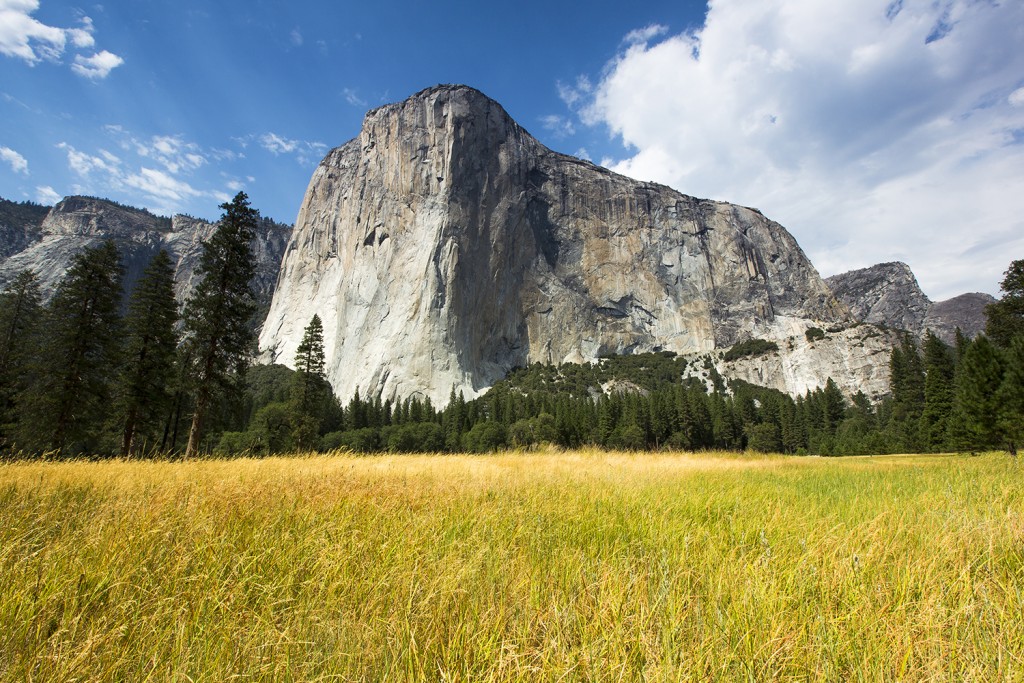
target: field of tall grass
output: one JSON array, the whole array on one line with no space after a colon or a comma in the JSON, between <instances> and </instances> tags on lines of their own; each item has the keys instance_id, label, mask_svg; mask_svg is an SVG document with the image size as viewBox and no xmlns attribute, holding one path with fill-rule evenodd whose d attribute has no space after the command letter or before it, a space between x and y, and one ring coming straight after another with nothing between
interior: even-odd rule
<instances>
[{"instance_id":1,"label":"field of tall grass","mask_svg":"<svg viewBox=\"0 0 1024 683\"><path fill-rule=\"evenodd\" d=\"M827 459L716 454L618 454L593 451L485 456L305 457L223 461L22 463L0 465L0 681L226 681L805 680L1024 680L1024 469L1005 454Z\"/></svg>"}]
</instances>

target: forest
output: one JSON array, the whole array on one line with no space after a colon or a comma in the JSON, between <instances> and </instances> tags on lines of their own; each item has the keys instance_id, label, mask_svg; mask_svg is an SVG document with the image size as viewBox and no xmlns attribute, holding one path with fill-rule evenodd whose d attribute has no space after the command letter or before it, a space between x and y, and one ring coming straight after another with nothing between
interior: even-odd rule
<instances>
[{"instance_id":1,"label":"forest","mask_svg":"<svg viewBox=\"0 0 1024 683\"><path fill-rule=\"evenodd\" d=\"M11 281L0 295L0 451L5 458L258 456L278 453L347 450L355 452L486 452L552 445L565 448L592 446L624 450L746 450L795 454L839 455L1016 449L1024 434L1024 260L1014 261L1004 275L1001 300L989 306L986 333L972 340L959 335L953 348L929 332L920 342L905 334L892 354L890 395L876 404L860 393L848 401L833 382L798 397L719 376L709 355L685 358L670 352L608 357L591 364L534 365L517 369L474 401L452 390L446 408L438 409L427 399L382 400L380 396L335 397L325 377L322 323L317 315L310 320L291 369L280 365L252 366L258 313L250 283L254 272L249 244L260 217L241 192L224 209L216 234L204 245L196 290L181 308L174 297L173 265L165 251L157 255L129 297L124 297L117 249L108 242L81 252L51 299L45 303L35 276L27 270ZM778 350L770 340L751 339L719 352L726 359ZM812 327L808 340L826 334Z\"/></svg>"}]
</instances>

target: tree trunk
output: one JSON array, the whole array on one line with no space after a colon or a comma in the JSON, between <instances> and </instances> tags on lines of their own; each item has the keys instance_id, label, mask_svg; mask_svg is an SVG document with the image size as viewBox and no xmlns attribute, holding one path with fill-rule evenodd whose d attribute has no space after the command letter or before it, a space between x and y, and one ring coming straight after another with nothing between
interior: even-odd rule
<instances>
[{"instance_id":1,"label":"tree trunk","mask_svg":"<svg viewBox=\"0 0 1024 683\"><path fill-rule=\"evenodd\" d=\"M208 401L207 392L201 391L197 399L190 428L188 441L183 459L186 460L197 455L202 428Z\"/></svg>"}]
</instances>

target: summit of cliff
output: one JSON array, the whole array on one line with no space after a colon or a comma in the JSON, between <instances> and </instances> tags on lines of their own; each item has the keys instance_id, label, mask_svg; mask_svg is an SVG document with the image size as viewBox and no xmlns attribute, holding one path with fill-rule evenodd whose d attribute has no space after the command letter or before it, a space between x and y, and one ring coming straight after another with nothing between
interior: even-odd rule
<instances>
[{"instance_id":1,"label":"summit of cliff","mask_svg":"<svg viewBox=\"0 0 1024 683\"><path fill-rule=\"evenodd\" d=\"M447 85L425 89L403 101L369 111L357 137L329 152L313 174L292 235L260 343L269 358L289 363L313 313L323 320L328 377L339 395L427 396L442 403L453 387L473 397L515 368L533 362L589 362L608 354L663 350L686 354L724 348L750 337L785 338L801 335L808 326L841 324L850 319L791 235L758 211L727 203L695 198L655 183L641 182L546 148L510 117L501 105L469 86Z\"/></svg>"}]
</instances>

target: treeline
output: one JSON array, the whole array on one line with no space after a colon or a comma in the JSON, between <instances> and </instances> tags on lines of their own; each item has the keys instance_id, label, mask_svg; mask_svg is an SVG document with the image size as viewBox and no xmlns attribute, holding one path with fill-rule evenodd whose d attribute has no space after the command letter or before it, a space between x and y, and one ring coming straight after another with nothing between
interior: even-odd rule
<instances>
[{"instance_id":1,"label":"treeline","mask_svg":"<svg viewBox=\"0 0 1024 683\"><path fill-rule=\"evenodd\" d=\"M181 311L174 295L174 267L168 254L162 251L154 258L126 302L122 289L123 272L116 247L109 241L78 254L49 302L44 303L37 278L30 270L17 275L0 294L0 449L12 457L146 456L168 454L189 457L212 450L224 429L237 425L246 366L257 348L251 320L257 309L251 283L255 269L250 247L261 218L241 193L220 207L225 211L215 232L204 245L196 275L199 283ZM302 421L317 391L330 393L322 379L305 372L296 381L295 422L302 425L297 442L312 444L318 439L310 436L309 420Z\"/></svg>"},{"instance_id":2,"label":"treeline","mask_svg":"<svg viewBox=\"0 0 1024 683\"><path fill-rule=\"evenodd\" d=\"M920 345L906 335L891 355L891 395L875 405L860 393L848 402L834 382L798 397L719 376L710 357L687 360L670 352L610 357L593 364L535 365L515 370L475 401L453 390L443 411L421 396L394 401L356 395L341 404L325 379L322 323L315 315L307 326L291 370L281 365L247 367L254 353L251 239L259 217L241 193L229 204L215 234L204 247L195 292L180 312L173 293L173 270L167 254L158 254L127 302L122 301L117 250L108 243L81 253L49 303L44 306L33 274L23 272L0 295L0 439L5 453L18 457L187 457L207 453L226 456L338 450L361 452L485 452L550 444L567 448L594 446L617 449L717 449L829 455L960 451L1005 448L1014 453L1024 431L1024 261L1013 262L1002 284L1004 297L989 308L987 334L949 346L930 333ZM754 339L735 352L741 355L771 351L771 345Z\"/></svg>"}]
</instances>

